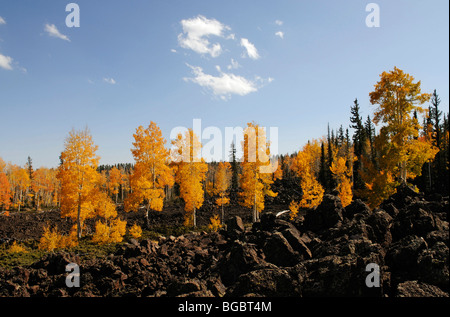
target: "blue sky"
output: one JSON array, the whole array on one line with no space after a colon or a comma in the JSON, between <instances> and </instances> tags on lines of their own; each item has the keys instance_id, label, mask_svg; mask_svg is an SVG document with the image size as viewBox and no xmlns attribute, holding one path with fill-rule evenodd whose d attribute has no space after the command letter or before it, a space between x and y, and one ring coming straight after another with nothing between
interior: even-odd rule
<instances>
[{"instance_id":1,"label":"blue sky","mask_svg":"<svg viewBox=\"0 0 450 317\"><path fill-rule=\"evenodd\" d=\"M242 127L252 120L266 127L278 127L278 153L291 153L300 149L309 139L319 138L326 133L328 122L332 128L349 125L350 107L356 97L360 101L363 116L372 115L374 107L370 105L368 95L382 72L397 66L422 81L422 90L429 93L436 89L442 101L441 106L447 113L449 96L449 2L445 0L420 1L406 0L374 1L380 7L380 28L366 27L366 5L372 1L353 0L345 1L265 1L257 0L235 1L90 1L82 0L74 1L80 7L80 28L70 28L65 25L67 1L1 0L0 8L0 158L22 166L31 155L35 166L57 167L66 136L72 128L81 129L88 126L99 149L102 164L133 162L130 150L135 128L153 121L160 126L165 137L177 126L192 127L193 119L202 119L202 129L212 125L224 131L225 127Z\"/></svg>"}]
</instances>

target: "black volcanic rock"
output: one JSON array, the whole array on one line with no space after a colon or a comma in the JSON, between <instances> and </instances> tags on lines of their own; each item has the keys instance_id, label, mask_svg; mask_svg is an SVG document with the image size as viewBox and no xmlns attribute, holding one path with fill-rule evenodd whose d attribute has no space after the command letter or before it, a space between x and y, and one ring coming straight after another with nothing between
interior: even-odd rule
<instances>
[{"instance_id":1,"label":"black volcanic rock","mask_svg":"<svg viewBox=\"0 0 450 317\"><path fill-rule=\"evenodd\" d=\"M30 266L8 269L0 267L0 296L68 296L81 297L104 296L180 296L184 297L207 296L380 296L448 296L449 266L448 197L436 196L425 196L402 185L394 195L381 204L379 209L371 210L361 200L356 200L344 209L338 196L325 194L322 204L316 208L302 211L305 220L276 217L276 211L261 212L261 220L253 224L250 230L245 228L242 218L232 216L228 218L227 227L216 232L192 232L177 236L160 237L155 240L147 239L126 241L108 256L84 259L72 252L55 251L47 254ZM80 265L81 288L69 288L65 286L66 265L73 262ZM365 267L370 264L376 264L380 269L380 287L367 287L366 278L369 274ZM169 217L172 224L177 222Z\"/></svg>"}]
</instances>

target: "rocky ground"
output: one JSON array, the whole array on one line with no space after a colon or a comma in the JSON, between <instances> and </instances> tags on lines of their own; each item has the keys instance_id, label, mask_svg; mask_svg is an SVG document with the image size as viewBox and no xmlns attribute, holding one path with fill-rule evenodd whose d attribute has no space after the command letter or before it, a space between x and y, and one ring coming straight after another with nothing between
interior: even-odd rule
<instances>
[{"instance_id":1,"label":"rocky ground","mask_svg":"<svg viewBox=\"0 0 450 317\"><path fill-rule=\"evenodd\" d=\"M266 212L261 215L261 221L245 228L241 217L233 215L228 220L226 229L210 233L190 233L178 236L160 237L158 241L146 240L138 241L132 240L107 257L80 261L79 255L63 252L51 253L28 267L18 267L11 269L0 268L0 296L153 296L157 297L192 296L240 297L245 296L374 296L378 297L449 296L449 230L448 225L449 199L436 194L428 197L418 194L406 187L401 187L396 194L382 204L379 209L372 211L359 199L343 209L338 196L326 195L321 205L290 222L286 214L276 217L276 212ZM81 287L68 288L65 284L66 274L65 267L70 261L80 264ZM366 287L366 278L370 272L366 271L366 265L374 263L380 267L380 287Z\"/></svg>"}]
</instances>

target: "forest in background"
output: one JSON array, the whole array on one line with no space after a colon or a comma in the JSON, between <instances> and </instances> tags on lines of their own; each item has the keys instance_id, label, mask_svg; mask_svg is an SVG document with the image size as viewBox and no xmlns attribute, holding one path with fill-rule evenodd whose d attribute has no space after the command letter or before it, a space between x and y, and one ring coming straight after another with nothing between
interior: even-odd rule
<instances>
[{"instance_id":1,"label":"forest in background","mask_svg":"<svg viewBox=\"0 0 450 317\"><path fill-rule=\"evenodd\" d=\"M236 158L236 145L231 145L229 162L205 162L199 155L200 143L191 129L171 142L176 151L170 152L158 126L152 121L147 128L141 127L136 129L132 151L135 162L131 164L99 165L99 158L95 153L97 149L88 130L70 132L60 159L60 167L34 169L30 156L24 166L7 163L0 159L0 209L4 217L11 211L35 210L60 208L62 217L73 218L75 225L69 236L63 238L55 229L47 228L42 240L43 247L54 248L57 241L67 246L82 238L84 221L99 215L93 240L102 243L121 241L126 225L117 214L116 204L124 204L125 211L135 211L143 206L146 210L163 211L164 204L176 201L184 205L186 226L196 226L196 213L206 198L211 199L220 207L232 203L238 203L249 209L255 222L263 210L266 198L278 196L273 188L298 186L302 194L290 203L291 217L295 217L300 208L313 208L319 205L325 193L337 192L344 207L358 197L374 209L394 193L398 184L408 183L418 191L449 195L449 114L443 112L440 106L441 101L436 90L431 94L421 92L420 82L398 68L388 72L383 72L369 97L374 109L372 116L362 118L357 98L349 108L349 124L329 129L321 138L310 140L299 152L277 156L278 167L274 173L261 173L261 168L269 166L270 145L256 123L248 123L244 135L243 158ZM211 215L211 227L219 227L223 220L223 214ZM141 228L134 228L137 237Z\"/></svg>"}]
</instances>

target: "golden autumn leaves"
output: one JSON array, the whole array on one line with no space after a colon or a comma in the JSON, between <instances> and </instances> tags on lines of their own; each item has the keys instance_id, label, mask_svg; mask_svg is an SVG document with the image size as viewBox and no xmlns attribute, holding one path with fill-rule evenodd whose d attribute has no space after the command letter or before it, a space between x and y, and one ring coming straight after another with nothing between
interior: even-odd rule
<instances>
[{"instance_id":1,"label":"golden autumn leaves","mask_svg":"<svg viewBox=\"0 0 450 317\"><path fill-rule=\"evenodd\" d=\"M65 142L65 148L60 157L61 163L57 176L61 184L61 216L73 219L76 223L76 235L77 239L81 239L85 220L97 216L102 219L96 222L94 234L92 240L97 243L103 243L120 242L125 232L126 222L118 218L116 206L106 192L102 190L102 175L97 170L99 158L96 154L98 148L93 142L92 137L87 129L80 131L71 131Z\"/></svg>"},{"instance_id":2,"label":"golden autumn leaves","mask_svg":"<svg viewBox=\"0 0 450 317\"><path fill-rule=\"evenodd\" d=\"M374 138L373 146L375 155L369 158L362 155L358 157L347 141L346 155L331 145L328 166L339 196L344 207L351 204L354 194L361 197L373 208L394 193L397 185L421 174L422 165L433 158L439 150L419 134L420 126L413 112L424 113L421 105L430 99L430 95L421 93L420 82L414 82L414 78L397 68L389 72L383 72L370 97L370 102L377 107L374 113L374 122L381 125L380 131ZM147 223L150 210L162 211L166 200L167 189L177 184L180 198L184 201L185 226L197 226L196 212L204 203L205 191L221 209L221 216L215 215L211 220L211 229L216 230L224 219L224 206L230 203L229 192L233 173L229 162L220 162L214 169L213 182L208 178L211 168L200 155L202 146L197 135L191 129L177 136L172 142L172 150L166 150L166 141L156 123L152 122L146 127L140 126L135 130L133 146L131 150L135 163L129 179L128 195L124 202L125 212L135 211L144 206ZM73 219L76 225L66 238L53 229L47 227L41 242L45 249L69 244L82 236L86 219L99 217L92 240L98 243L120 242L126 231L126 222L119 218L112 198L104 189L103 175L97 170L99 158L96 154L97 149L88 130L70 132L61 155L61 164L57 171L40 169L34 172L33 189L38 201L52 199L60 202L61 216ZM274 180L283 176L281 167L275 168L270 160L270 145L266 138L265 130L255 123L248 123L244 132L243 151L238 178L240 204L252 210L253 221L257 221L260 213L265 207L265 198L278 195L271 188ZM319 182L321 149L318 141L314 140L307 144L295 155L289 158L289 170L298 178L302 193L301 199L290 203L291 216L295 217L300 208L312 208L320 204L324 195L323 180ZM26 169L10 166L7 178L5 164L0 158L0 207L7 210L11 203L11 188L15 190L13 203L20 209L26 195L25 189L31 186ZM116 202L120 187L123 193L123 175L119 169L113 167L109 172L109 189ZM358 171L365 188L354 193L353 179L354 173L353 166L357 160L359 167ZM142 234L141 228L135 225L129 231L136 238ZM54 190L54 195L43 194Z\"/></svg>"},{"instance_id":3,"label":"golden autumn leaves","mask_svg":"<svg viewBox=\"0 0 450 317\"><path fill-rule=\"evenodd\" d=\"M396 67L390 72L383 72L380 76L380 80L375 86L375 90L370 93L370 103L378 106L374 113L374 124L382 124L379 134L375 138L375 149L378 154L376 164L369 160L362 160L365 167L362 171L361 176L367 188L360 193L372 208L377 206L395 192L395 188L402 182L406 182L408 178L413 179L421 174L421 170L424 163L434 158L439 149L431 144L426 138L419 136L420 125L414 113L424 113L425 109L419 106L430 100L431 94L421 93L421 81L414 82L414 78Z\"/></svg>"},{"instance_id":4,"label":"golden autumn leaves","mask_svg":"<svg viewBox=\"0 0 450 317\"><path fill-rule=\"evenodd\" d=\"M204 188L208 166L200 155L201 144L193 130L189 130L172 141L172 151L167 150L165 146L166 142L159 127L152 121L147 128L141 126L137 128L134 137L132 152L135 162L129 181L131 190L124 202L125 212L134 211L144 204L147 221L149 210L162 211L165 199L165 189L177 183L180 197L184 201L185 217L184 226L197 226L196 212L203 204L205 195ZM97 220L92 241L100 243L119 242L125 233L126 223L119 219L114 203L102 188L101 174L97 170L99 158L96 154L97 149L88 130L70 132L65 144L65 149L61 155L61 165L58 171L58 178L61 183L61 213L63 217L71 217L76 223L76 238L81 238L86 218L99 217L103 220ZM272 163L267 159L270 152L265 136L259 126L251 123L246 130L243 146L245 159L242 163L241 185L242 189L241 196L243 205L254 209L254 219L264 208L264 195L276 196L270 189L273 174L263 173L260 169ZM222 218L217 215L210 220L216 229L223 220L223 206L229 203L228 192L231 179L231 170L229 162L220 162L217 171L216 180L213 185L209 184L211 196L216 196L215 203L222 208ZM119 182L121 178L120 173L111 169L110 174L111 194L117 195ZM263 160L258 152L259 144L251 144L252 140L264 144ZM59 240L57 233L49 229L44 236L56 237L52 240ZM132 232L139 232L140 228L134 228ZM247 159L254 154L256 159Z\"/></svg>"}]
</instances>

